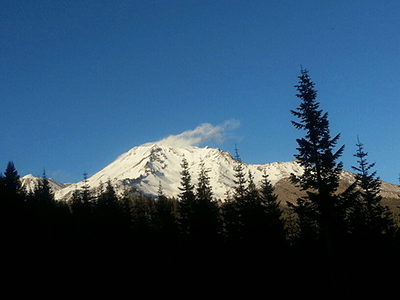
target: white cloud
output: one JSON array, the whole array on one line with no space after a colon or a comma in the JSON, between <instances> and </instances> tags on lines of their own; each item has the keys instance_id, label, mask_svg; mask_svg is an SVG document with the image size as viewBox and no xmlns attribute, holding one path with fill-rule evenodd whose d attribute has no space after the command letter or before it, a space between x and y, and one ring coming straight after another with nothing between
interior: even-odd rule
<instances>
[{"instance_id":1,"label":"white cloud","mask_svg":"<svg viewBox=\"0 0 400 300\"><path fill-rule=\"evenodd\" d=\"M226 121L221 125L214 126L214 125L207 123L202 124L192 130L185 131L179 134L175 135L171 135L157 142L157 143L164 144L181 147L190 146L196 146L204 143L213 141L218 143L222 143L229 137L228 132L237 128L240 126L240 122L234 119Z\"/></svg>"}]
</instances>

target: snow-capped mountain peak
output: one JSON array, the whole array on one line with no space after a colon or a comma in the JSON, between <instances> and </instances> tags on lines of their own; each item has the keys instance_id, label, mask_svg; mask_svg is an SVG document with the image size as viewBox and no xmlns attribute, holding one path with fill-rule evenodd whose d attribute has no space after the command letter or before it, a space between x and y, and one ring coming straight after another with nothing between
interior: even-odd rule
<instances>
[{"instance_id":1,"label":"snow-capped mountain peak","mask_svg":"<svg viewBox=\"0 0 400 300\"><path fill-rule=\"evenodd\" d=\"M209 170L210 182L212 186L215 198L224 199L227 191L231 189L234 185L233 178L235 161L229 152L224 152L217 148L189 146L187 145L179 147L170 144L172 143L162 142L148 143L133 148L121 155L113 162L97 173L88 178L88 183L91 188L99 187L100 183L110 180L115 187L119 188L126 184L132 186L146 194L157 195L160 181L164 192L167 196L176 197L179 193L181 166L184 157L188 162L192 178L192 183L196 184L201 161L205 164L205 168ZM260 165L255 165L243 164L245 172L251 171L254 177L256 184L260 182L262 178L264 168L273 184L282 178L290 175L290 173L300 174L303 170L296 162L292 162L276 163L272 163ZM83 186L83 182L71 185L61 190L57 191L56 198L61 199L68 197L75 189Z\"/></svg>"}]
</instances>

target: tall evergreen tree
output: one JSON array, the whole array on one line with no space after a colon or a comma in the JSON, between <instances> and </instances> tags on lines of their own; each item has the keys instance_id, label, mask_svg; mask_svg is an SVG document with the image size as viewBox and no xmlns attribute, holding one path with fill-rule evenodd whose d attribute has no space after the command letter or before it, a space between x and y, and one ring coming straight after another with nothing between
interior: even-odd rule
<instances>
[{"instance_id":1,"label":"tall evergreen tree","mask_svg":"<svg viewBox=\"0 0 400 300\"><path fill-rule=\"evenodd\" d=\"M82 189L76 188L72 195L71 203L71 207L73 215L75 222L75 226L77 233L77 237L78 241L86 247L91 246L94 237L93 232L95 228L95 222L93 213L94 209L92 195L88 181L87 174L88 173L84 172L84 177ZM82 251L87 251L87 248Z\"/></svg>"},{"instance_id":2,"label":"tall evergreen tree","mask_svg":"<svg viewBox=\"0 0 400 300\"><path fill-rule=\"evenodd\" d=\"M329 127L328 114L319 109L319 104L316 100L317 92L314 87L315 85L311 80L308 74L308 70L302 69L299 78L299 84L295 86L298 92L296 95L301 101L300 105L297 109L290 112L295 116L300 119L300 122L291 121L295 128L305 131L305 137L297 140L298 146L298 152L295 156L300 165L304 168L304 173L299 176L292 175L292 181L298 185L302 190L306 190L308 195L307 199L301 199L299 206L303 206L302 211L308 213L312 214L311 218L316 220L322 235L325 240L325 244L328 252L332 251L331 246L332 232L335 228L335 224L341 221L337 219L340 210L338 198L335 194L339 184L339 175L343 166L342 162L337 162L344 150L344 145L335 151L334 148L339 140L340 134L331 139Z\"/></svg>"},{"instance_id":3,"label":"tall evergreen tree","mask_svg":"<svg viewBox=\"0 0 400 300\"><path fill-rule=\"evenodd\" d=\"M375 165L375 163L368 163L367 159L368 153L364 151L363 145L358 138L357 147L357 151L354 155L357 159L358 166L352 166L353 170L357 172L355 185L356 185L354 201L350 218L352 222L351 229L369 238L378 236L387 231L391 220L388 217L389 210L381 204L382 197L379 195L381 183L380 178L376 176L376 171L370 172L370 171Z\"/></svg>"},{"instance_id":4,"label":"tall evergreen tree","mask_svg":"<svg viewBox=\"0 0 400 300\"><path fill-rule=\"evenodd\" d=\"M82 214L90 215L92 211L92 194L90 190L90 187L88 183L88 175L85 171L83 174L83 185L81 189L80 190L77 186L73 194L71 202L73 210L75 209L75 213ZM101 185L101 189L103 188L103 185ZM100 194L102 194L101 190Z\"/></svg>"},{"instance_id":5,"label":"tall evergreen tree","mask_svg":"<svg viewBox=\"0 0 400 300\"><path fill-rule=\"evenodd\" d=\"M278 197L274 192L274 188L270 181L268 177L269 177L265 170L263 172L261 183L260 194L261 200L266 208L267 212L272 216L276 216L280 218L282 213L279 207L280 203L280 201L278 201Z\"/></svg>"},{"instance_id":6,"label":"tall evergreen tree","mask_svg":"<svg viewBox=\"0 0 400 300\"><path fill-rule=\"evenodd\" d=\"M35 189L34 191L34 195L37 200L35 201L39 201L41 204L45 205L52 206L54 201L54 194L51 188L44 169L43 174L41 180L39 180L38 184Z\"/></svg>"},{"instance_id":7,"label":"tall evergreen tree","mask_svg":"<svg viewBox=\"0 0 400 300\"><path fill-rule=\"evenodd\" d=\"M12 161L9 161L7 165L6 172L5 170L4 175L2 178L2 183L1 185L2 191L3 200L11 205L20 205L23 200L25 193L21 186L20 177Z\"/></svg>"},{"instance_id":8,"label":"tall evergreen tree","mask_svg":"<svg viewBox=\"0 0 400 300\"><path fill-rule=\"evenodd\" d=\"M184 157L181 165L182 169L181 174L181 187L178 189L182 192L178 196L180 200L179 207L180 218L180 222L181 229L184 235L189 234L190 229L191 225L190 222L192 221L193 217L195 202L194 186L191 182L191 178L188 161Z\"/></svg>"},{"instance_id":9,"label":"tall evergreen tree","mask_svg":"<svg viewBox=\"0 0 400 300\"><path fill-rule=\"evenodd\" d=\"M245 189L245 195L242 199L237 197L237 208L239 220L239 233L243 241L243 243L247 245L249 249L253 249L257 245L265 244L264 235L264 226L266 219L264 207L262 205L260 196L258 191L254 182L254 178L250 170L248 173L248 185Z\"/></svg>"},{"instance_id":10,"label":"tall evergreen tree","mask_svg":"<svg viewBox=\"0 0 400 300\"><path fill-rule=\"evenodd\" d=\"M205 168L205 164L203 160L201 160L200 163L200 170L198 176L198 182L196 190L196 195L197 201L208 203L212 203L213 197L212 188L210 184L210 178L208 174L209 170Z\"/></svg>"},{"instance_id":11,"label":"tall evergreen tree","mask_svg":"<svg viewBox=\"0 0 400 300\"><path fill-rule=\"evenodd\" d=\"M304 169L304 174L298 177L292 177L296 183L298 183L303 190L311 189L317 191L319 195L327 197L321 203L317 203L318 209L325 212L328 207L332 206L330 196L334 194L338 186L340 172L343 166L342 162L337 162L344 150L344 146L341 146L336 152L334 149L340 137L340 133L331 139L329 127L328 114L319 109L319 104L316 100L317 92L314 87L315 85L311 80L308 74L308 70L301 69L301 72L299 84L295 86L298 91L297 97L302 101L297 110L291 110L291 114L300 119L300 122L291 121L295 128L304 130L306 134L304 138L296 140L299 146L297 149L299 153L294 156Z\"/></svg>"},{"instance_id":12,"label":"tall evergreen tree","mask_svg":"<svg viewBox=\"0 0 400 300\"><path fill-rule=\"evenodd\" d=\"M239 224L238 211L237 207L236 202L232 197L227 197L221 206L221 213L223 229L223 236L226 242L230 244L237 244L239 240Z\"/></svg>"},{"instance_id":13,"label":"tall evergreen tree","mask_svg":"<svg viewBox=\"0 0 400 300\"><path fill-rule=\"evenodd\" d=\"M317 94L314 84L308 74L308 70L302 69L298 85L295 86L298 92L296 96L301 100L299 107L291 112L299 121L292 121L294 127L305 132L305 137L296 140L298 145L295 157L304 170L303 174L299 176L292 174L291 178L294 183L307 193L307 197L298 199L297 205L291 206L299 216L300 224L305 226L300 228L300 233L303 240L307 238L318 237L325 249L318 254L325 258L328 280L324 281L334 290L336 285L336 276L333 271L334 261L334 254L343 234L343 225L345 217L344 208L339 197L335 194L339 184L339 175L343 166L342 162L337 162L344 150L344 145L335 151L335 147L340 137L340 133L332 138L330 134L328 115L319 108L319 104L316 100Z\"/></svg>"},{"instance_id":14,"label":"tall evergreen tree","mask_svg":"<svg viewBox=\"0 0 400 300\"><path fill-rule=\"evenodd\" d=\"M285 225L282 216L282 211L280 207L280 203L276 194L274 194L274 188L269 179L268 180L268 175L265 170L262 176L260 194L260 198L265 211L266 219L266 234L269 240L274 244L279 247L284 246L285 242Z\"/></svg>"},{"instance_id":15,"label":"tall evergreen tree","mask_svg":"<svg viewBox=\"0 0 400 300\"><path fill-rule=\"evenodd\" d=\"M90 191L90 187L88 181L88 175L86 171L83 174L84 179L83 182L81 200L83 205L89 209L87 210L90 210L92 205L92 196Z\"/></svg>"},{"instance_id":16,"label":"tall evergreen tree","mask_svg":"<svg viewBox=\"0 0 400 300\"><path fill-rule=\"evenodd\" d=\"M0 183L0 199L1 211L3 215L2 219L14 220L20 216L24 218L22 215L25 209L25 191L21 186L20 177L12 161L9 161L6 169Z\"/></svg>"},{"instance_id":17,"label":"tall evergreen tree","mask_svg":"<svg viewBox=\"0 0 400 300\"><path fill-rule=\"evenodd\" d=\"M31 218L26 206L25 197L25 191L21 186L20 177L12 161L11 160L8 164L0 183L0 231L3 248L3 257L9 259L12 261L22 261L26 255L26 250L29 246L30 234Z\"/></svg>"},{"instance_id":18,"label":"tall evergreen tree","mask_svg":"<svg viewBox=\"0 0 400 300\"><path fill-rule=\"evenodd\" d=\"M33 194L33 200L30 204L31 208L31 212L34 214L35 220L38 225L39 236L36 238L42 237L43 241L48 243L53 236L54 232L53 231L55 224L56 208L57 206L54 198L54 194L51 188L45 172L43 170L43 175L38 184L35 188Z\"/></svg>"},{"instance_id":19,"label":"tall evergreen tree","mask_svg":"<svg viewBox=\"0 0 400 300\"><path fill-rule=\"evenodd\" d=\"M175 200L168 198L164 193L162 189L161 180L157 198L154 204L154 214L152 222L154 229L154 238L155 248L163 248L162 253L158 252L154 258L159 260L154 262L165 272L170 272L171 264L176 258L177 252L176 254L179 233L178 228L178 224L175 211Z\"/></svg>"},{"instance_id":20,"label":"tall evergreen tree","mask_svg":"<svg viewBox=\"0 0 400 300\"><path fill-rule=\"evenodd\" d=\"M241 224L240 207L245 203L246 193L246 181L243 164L240 158L238 150L236 144L235 145L234 165L233 169L234 173L234 177L233 181L235 185L232 192L231 197L229 190L228 193L229 197L227 197L226 201L222 204L221 209L222 216L223 222L223 230L226 241L231 244L235 247L240 242L241 236Z\"/></svg>"},{"instance_id":21,"label":"tall evergreen tree","mask_svg":"<svg viewBox=\"0 0 400 300\"><path fill-rule=\"evenodd\" d=\"M200 168L198 176L198 182L196 190L195 211L194 209L195 226L194 230L196 236L204 241L208 239L210 241L214 241L216 240L220 230L220 221L219 208L217 202L213 198L212 188L210 184L210 178L208 174L209 171L205 167L204 161L201 160L200 164Z\"/></svg>"},{"instance_id":22,"label":"tall evergreen tree","mask_svg":"<svg viewBox=\"0 0 400 300\"><path fill-rule=\"evenodd\" d=\"M176 234L176 217L174 211L174 204L173 200L168 198L164 193L162 188L161 181L160 182L157 198L155 202L155 214L154 218L155 228L159 236L164 236L163 240L168 242L168 239L173 239L172 236Z\"/></svg>"},{"instance_id":23,"label":"tall evergreen tree","mask_svg":"<svg viewBox=\"0 0 400 300\"><path fill-rule=\"evenodd\" d=\"M235 177L234 181L235 185L234 190L234 194L233 196L235 201L240 205L241 205L241 203L245 201L247 191L246 190L246 181L244 169L243 164L241 160L238 151L235 144L235 154L234 161L235 159L234 173L234 177Z\"/></svg>"}]
</instances>

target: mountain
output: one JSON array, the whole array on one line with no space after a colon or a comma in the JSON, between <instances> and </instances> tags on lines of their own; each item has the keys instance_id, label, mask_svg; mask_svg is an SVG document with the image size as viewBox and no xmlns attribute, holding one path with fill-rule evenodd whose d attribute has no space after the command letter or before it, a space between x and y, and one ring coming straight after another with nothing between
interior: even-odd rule
<instances>
[{"instance_id":1,"label":"mountain","mask_svg":"<svg viewBox=\"0 0 400 300\"><path fill-rule=\"evenodd\" d=\"M88 178L88 183L91 188L95 188L99 186L100 182L105 183L109 179L116 188L121 191L124 185L132 186L144 193L150 195L156 195L161 181L164 194L171 197L176 197L180 192L180 176L182 159L184 158L188 161L192 179L192 184L196 184L201 161L203 161L206 167L209 171L210 180L213 190L214 196L220 199L224 199L227 193L234 185L234 167L235 161L229 152L224 152L219 149L211 148L207 147L201 148L193 146L179 147L172 146L165 143L150 143L135 147L120 156L113 162L99 172ZM243 164L245 172L251 171L254 176L254 180L257 184L261 181L264 168L273 184L274 184L283 178L288 177L291 173L300 174L303 169L294 161L290 162L277 162L259 165L255 165ZM57 191L55 195L57 199L65 199L69 197L75 189L83 187L83 182L79 182Z\"/></svg>"},{"instance_id":2,"label":"mountain","mask_svg":"<svg viewBox=\"0 0 400 300\"><path fill-rule=\"evenodd\" d=\"M31 174L28 174L20 179L21 183L21 185L26 191L31 192L29 191L34 191L35 188L39 183L42 179ZM49 183L50 187L54 193L60 190L65 188L67 185L61 183L54 180L50 178L48 178Z\"/></svg>"},{"instance_id":3,"label":"mountain","mask_svg":"<svg viewBox=\"0 0 400 300\"><path fill-rule=\"evenodd\" d=\"M133 187L144 194L156 196L161 182L164 194L170 197L175 197L179 194L181 165L183 157L188 161L193 184L196 184L201 161L203 161L210 177L210 182L213 189L214 196L218 199L224 200L234 185L234 171L235 161L229 152L224 152L217 148L201 148L193 146L175 146L162 141L154 143L149 143L138 146L121 155L113 162L97 173L88 178L87 182L92 189L99 187L100 183L106 183L109 179L119 193L123 192L124 186ZM291 172L299 176L304 171L296 161L289 162L277 162L254 165L243 163L244 171L246 175L250 170L254 177L254 182L258 185L261 181L264 170L269 175L269 179L275 187L275 191L283 205L288 201L294 202L298 196L304 193L292 184L289 179ZM67 200L76 189L84 185L83 181L73 184L62 184L50 179L49 180L57 200ZM381 194L385 199L397 199L400 192L399 186L382 181ZM339 191L345 190L354 180L354 174L344 170L341 174ZM31 190L40 179L29 174L21 179L23 186Z\"/></svg>"}]
</instances>

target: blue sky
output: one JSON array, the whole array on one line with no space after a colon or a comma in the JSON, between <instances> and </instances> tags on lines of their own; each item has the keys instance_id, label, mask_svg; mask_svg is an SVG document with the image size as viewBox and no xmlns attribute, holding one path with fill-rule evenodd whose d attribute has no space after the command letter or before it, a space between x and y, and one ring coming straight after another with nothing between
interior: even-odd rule
<instances>
[{"instance_id":1,"label":"blue sky","mask_svg":"<svg viewBox=\"0 0 400 300\"><path fill-rule=\"evenodd\" d=\"M248 163L262 163L293 160L297 145L295 139L304 135L292 127L290 110L299 106L295 88L301 65L308 69L318 91L318 99L324 112L328 110L332 136L341 132L340 144L347 146L342 159L347 170L356 164L355 157L357 134L364 145L370 162L376 162L376 170L383 180L398 184L400 169L400 1L135 1L5 1L0 12L0 170L4 170L8 161L13 160L20 175L41 175L44 167L49 176L63 182L81 181L84 170L91 176L134 146L192 130L205 123L224 129L225 139L209 140L207 144L232 153L236 143L243 160ZM226 122L236 124L227 129Z\"/></svg>"}]
</instances>

